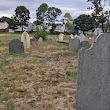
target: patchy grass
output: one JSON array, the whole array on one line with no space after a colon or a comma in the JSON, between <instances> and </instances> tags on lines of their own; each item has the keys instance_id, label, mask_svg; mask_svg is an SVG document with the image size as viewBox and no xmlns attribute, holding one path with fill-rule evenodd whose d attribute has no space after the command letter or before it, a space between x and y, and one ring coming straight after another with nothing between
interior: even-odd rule
<instances>
[{"instance_id":1,"label":"patchy grass","mask_svg":"<svg viewBox=\"0 0 110 110\"><path fill-rule=\"evenodd\" d=\"M71 77L75 80L76 80L77 76L77 71L75 70L71 71L66 71L66 74Z\"/></svg>"}]
</instances>

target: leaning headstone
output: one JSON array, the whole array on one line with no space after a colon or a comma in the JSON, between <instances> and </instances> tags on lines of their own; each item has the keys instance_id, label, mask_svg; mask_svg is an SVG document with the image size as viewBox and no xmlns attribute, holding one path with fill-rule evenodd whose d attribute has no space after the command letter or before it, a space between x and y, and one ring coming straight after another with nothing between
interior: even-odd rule
<instances>
[{"instance_id":1,"label":"leaning headstone","mask_svg":"<svg viewBox=\"0 0 110 110\"><path fill-rule=\"evenodd\" d=\"M61 34L58 35L58 41L63 41L64 36L65 35L61 33Z\"/></svg>"},{"instance_id":2,"label":"leaning headstone","mask_svg":"<svg viewBox=\"0 0 110 110\"><path fill-rule=\"evenodd\" d=\"M29 35L26 31L22 33L21 38L21 42L23 42L24 48L25 49L30 48L30 36Z\"/></svg>"},{"instance_id":3,"label":"leaning headstone","mask_svg":"<svg viewBox=\"0 0 110 110\"><path fill-rule=\"evenodd\" d=\"M69 38L69 42L68 49L69 51L73 51L78 52L78 51L80 47L80 42L79 38L75 37L74 39Z\"/></svg>"},{"instance_id":4,"label":"leaning headstone","mask_svg":"<svg viewBox=\"0 0 110 110\"><path fill-rule=\"evenodd\" d=\"M103 31L99 28L96 28L94 32L94 36L95 40Z\"/></svg>"},{"instance_id":5,"label":"leaning headstone","mask_svg":"<svg viewBox=\"0 0 110 110\"><path fill-rule=\"evenodd\" d=\"M80 42L85 41L85 37L83 33L81 33L79 37Z\"/></svg>"},{"instance_id":6,"label":"leaning headstone","mask_svg":"<svg viewBox=\"0 0 110 110\"><path fill-rule=\"evenodd\" d=\"M102 33L96 40L96 41L91 48L86 50L85 48L82 48L79 52L78 71L77 88L77 110L110 110L110 34L106 33Z\"/></svg>"},{"instance_id":7,"label":"leaning headstone","mask_svg":"<svg viewBox=\"0 0 110 110\"><path fill-rule=\"evenodd\" d=\"M38 40L39 43L43 42L43 38L41 36Z\"/></svg>"},{"instance_id":8,"label":"leaning headstone","mask_svg":"<svg viewBox=\"0 0 110 110\"><path fill-rule=\"evenodd\" d=\"M20 40L16 39L13 39L9 44L9 53L24 53L24 48L23 44Z\"/></svg>"},{"instance_id":9,"label":"leaning headstone","mask_svg":"<svg viewBox=\"0 0 110 110\"><path fill-rule=\"evenodd\" d=\"M88 41L82 41L80 44L80 48L85 47L87 49L88 49L92 46L91 45Z\"/></svg>"}]
</instances>

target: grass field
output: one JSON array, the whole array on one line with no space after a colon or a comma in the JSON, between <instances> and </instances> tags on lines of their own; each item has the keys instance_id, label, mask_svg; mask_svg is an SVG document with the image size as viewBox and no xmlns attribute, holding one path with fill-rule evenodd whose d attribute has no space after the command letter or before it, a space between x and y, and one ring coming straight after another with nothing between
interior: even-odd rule
<instances>
[{"instance_id":1,"label":"grass field","mask_svg":"<svg viewBox=\"0 0 110 110\"><path fill-rule=\"evenodd\" d=\"M75 97L76 93L76 88L77 66L77 54L72 52L69 52L67 48L69 48L67 44L58 43L54 40L58 37L55 35L48 35L52 37L53 41L46 41L40 44L34 45L30 47L32 48L25 50L25 54L9 54L8 45L8 44L11 40L16 38L20 39L21 34L0 34L0 110L76 110L75 105L76 107L76 101ZM68 39L68 36L65 36L65 39ZM30 34L31 38L34 35Z\"/></svg>"}]
</instances>

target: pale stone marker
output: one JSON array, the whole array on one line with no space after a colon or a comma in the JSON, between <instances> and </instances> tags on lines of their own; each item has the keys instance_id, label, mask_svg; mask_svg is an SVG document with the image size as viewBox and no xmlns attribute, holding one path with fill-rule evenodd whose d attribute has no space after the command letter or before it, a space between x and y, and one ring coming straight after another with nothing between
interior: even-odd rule
<instances>
[{"instance_id":1,"label":"pale stone marker","mask_svg":"<svg viewBox=\"0 0 110 110\"><path fill-rule=\"evenodd\" d=\"M38 40L39 43L43 42L43 38L41 36Z\"/></svg>"},{"instance_id":2,"label":"pale stone marker","mask_svg":"<svg viewBox=\"0 0 110 110\"><path fill-rule=\"evenodd\" d=\"M85 37L83 33L81 33L79 37L80 42L85 41Z\"/></svg>"},{"instance_id":3,"label":"pale stone marker","mask_svg":"<svg viewBox=\"0 0 110 110\"><path fill-rule=\"evenodd\" d=\"M65 35L61 33L61 34L58 35L58 41L63 41L64 36Z\"/></svg>"},{"instance_id":4,"label":"pale stone marker","mask_svg":"<svg viewBox=\"0 0 110 110\"><path fill-rule=\"evenodd\" d=\"M77 34L73 37L78 37L79 39L79 36Z\"/></svg>"},{"instance_id":5,"label":"pale stone marker","mask_svg":"<svg viewBox=\"0 0 110 110\"><path fill-rule=\"evenodd\" d=\"M94 32L94 37L96 38L103 32L100 28L96 28Z\"/></svg>"},{"instance_id":6,"label":"pale stone marker","mask_svg":"<svg viewBox=\"0 0 110 110\"><path fill-rule=\"evenodd\" d=\"M16 39L12 39L14 40L10 41L9 46L9 53L24 53L24 48L23 44L20 40Z\"/></svg>"},{"instance_id":7,"label":"pale stone marker","mask_svg":"<svg viewBox=\"0 0 110 110\"><path fill-rule=\"evenodd\" d=\"M80 47L80 41L78 37L76 37L73 39L69 38L69 42L68 49L69 51L73 51L78 52L78 51Z\"/></svg>"},{"instance_id":8,"label":"pale stone marker","mask_svg":"<svg viewBox=\"0 0 110 110\"><path fill-rule=\"evenodd\" d=\"M79 51L78 70L77 87L77 110L110 110L110 34L106 33L102 33L96 40L96 41L91 48L86 50L87 49L83 48Z\"/></svg>"},{"instance_id":9,"label":"pale stone marker","mask_svg":"<svg viewBox=\"0 0 110 110\"><path fill-rule=\"evenodd\" d=\"M29 34L25 31L24 31L21 36L21 42L23 42L24 48L25 49L30 48L30 38Z\"/></svg>"}]
</instances>

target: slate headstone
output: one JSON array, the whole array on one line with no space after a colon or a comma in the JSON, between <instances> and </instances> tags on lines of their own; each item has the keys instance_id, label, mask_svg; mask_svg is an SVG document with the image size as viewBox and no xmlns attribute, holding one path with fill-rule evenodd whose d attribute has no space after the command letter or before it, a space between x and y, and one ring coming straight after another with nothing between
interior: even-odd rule
<instances>
[{"instance_id":1,"label":"slate headstone","mask_svg":"<svg viewBox=\"0 0 110 110\"><path fill-rule=\"evenodd\" d=\"M80 50L79 51L78 70L77 87L77 110L110 110L110 34L106 33L102 33L96 40L96 41L90 49L87 49L83 48Z\"/></svg>"},{"instance_id":2,"label":"slate headstone","mask_svg":"<svg viewBox=\"0 0 110 110\"><path fill-rule=\"evenodd\" d=\"M30 48L30 38L29 34L25 31L24 31L21 36L21 42L23 42L24 48L25 49Z\"/></svg>"},{"instance_id":3,"label":"slate headstone","mask_svg":"<svg viewBox=\"0 0 110 110\"><path fill-rule=\"evenodd\" d=\"M69 42L68 49L69 51L73 51L78 52L78 51L80 47L80 41L78 37L76 37L73 39L69 38Z\"/></svg>"},{"instance_id":4,"label":"slate headstone","mask_svg":"<svg viewBox=\"0 0 110 110\"><path fill-rule=\"evenodd\" d=\"M38 40L39 43L43 42L43 38L41 36Z\"/></svg>"},{"instance_id":5,"label":"slate headstone","mask_svg":"<svg viewBox=\"0 0 110 110\"><path fill-rule=\"evenodd\" d=\"M85 47L87 49L91 47L91 44L87 41L82 41L80 44L80 48Z\"/></svg>"},{"instance_id":6,"label":"slate headstone","mask_svg":"<svg viewBox=\"0 0 110 110\"><path fill-rule=\"evenodd\" d=\"M9 53L24 53L24 48L23 44L20 40L16 39L13 39L9 44Z\"/></svg>"},{"instance_id":7,"label":"slate headstone","mask_svg":"<svg viewBox=\"0 0 110 110\"><path fill-rule=\"evenodd\" d=\"M85 41L85 37L83 33L81 33L79 37L80 42Z\"/></svg>"}]
</instances>

